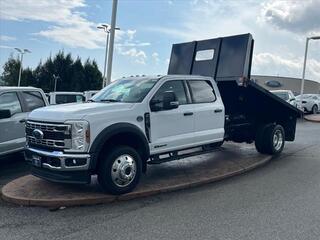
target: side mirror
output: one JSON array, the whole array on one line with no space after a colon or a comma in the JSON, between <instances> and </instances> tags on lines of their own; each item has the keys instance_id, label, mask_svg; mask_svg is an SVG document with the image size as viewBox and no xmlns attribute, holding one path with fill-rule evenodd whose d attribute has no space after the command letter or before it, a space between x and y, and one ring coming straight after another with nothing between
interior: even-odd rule
<instances>
[{"instance_id":1,"label":"side mirror","mask_svg":"<svg viewBox=\"0 0 320 240\"><path fill-rule=\"evenodd\" d=\"M2 109L4 110L0 110L0 119L4 119L12 117L11 116L11 111L7 109Z\"/></svg>"},{"instance_id":2,"label":"side mirror","mask_svg":"<svg viewBox=\"0 0 320 240\"><path fill-rule=\"evenodd\" d=\"M151 111L155 111L153 112L164 110L168 110L176 108L178 108L179 104L180 103L176 100L177 98L174 92L172 91L169 91L162 93L162 100L157 100L153 99L150 101L150 105Z\"/></svg>"},{"instance_id":3,"label":"side mirror","mask_svg":"<svg viewBox=\"0 0 320 240\"><path fill-rule=\"evenodd\" d=\"M179 102L177 100L176 94L172 91L167 91L163 93L163 109L165 110L169 110L173 109L178 108L179 104Z\"/></svg>"}]
</instances>

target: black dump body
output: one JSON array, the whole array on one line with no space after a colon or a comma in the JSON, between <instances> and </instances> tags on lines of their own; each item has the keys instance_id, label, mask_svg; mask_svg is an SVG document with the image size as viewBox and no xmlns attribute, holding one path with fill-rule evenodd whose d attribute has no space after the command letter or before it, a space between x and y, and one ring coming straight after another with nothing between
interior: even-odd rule
<instances>
[{"instance_id":1,"label":"black dump body","mask_svg":"<svg viewBox=\"0 0 320 240\"><path fill-rule=\"evenodd\" d=\"M258 85L250 80L251 65L252 61L254 41L251 34L245 34L233 36L197 41L182 43L173 45L169 67L168 74L184 74L210 76L216 80L225 106L226 116L226 139L238 142L252 142L255 137L256 130L261 124L276 123L280 124L284 127L287 141L293 141L295 137L296 119L302 114L299 110Z\"/></svg>"}]
</instances>

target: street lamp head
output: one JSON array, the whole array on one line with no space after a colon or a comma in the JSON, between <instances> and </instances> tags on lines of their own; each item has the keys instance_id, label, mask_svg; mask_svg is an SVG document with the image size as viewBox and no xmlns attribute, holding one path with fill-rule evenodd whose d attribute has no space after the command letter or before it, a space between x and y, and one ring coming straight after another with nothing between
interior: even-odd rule
<instances>
[{"instance_id":1,"label":"street lamp head","mask_svg":"<svg viewBox=\"0 0 320 240\"><path fill-rule=\"evenodd\" d=\"M108 24L101 24L101 26L102 26L106 29L110 29L112 27Z\"/></svg>"},{"instance_id":2,"label":"street lamp head","mask_svg":"<svg viewBox=\"0 0 320 240\"><path fill-rule=\"evenodd\" d=\"M13 48L20 53L22 53L22 50L19 48Z\"/></svg>"},{"instance_id":3,"label":"street lamp head","mask_svg":"<svg viewBox=\"0 0 320 240\"><path fill-rule=\"evenodd\" d=\"M24 49L24 53L31 53L31 51L27 49Z\"/></svg>"},{"instance_id":4,"label":"street lamp head","mask_svg":"<svg viewBox=\"0 0 320 240\"><path fill-rule=\"evenodd\" d=\"M315 40L319 40L320 38L320 36L314 36L309 38L309 39Z\"/></svg>"}]
</instances>

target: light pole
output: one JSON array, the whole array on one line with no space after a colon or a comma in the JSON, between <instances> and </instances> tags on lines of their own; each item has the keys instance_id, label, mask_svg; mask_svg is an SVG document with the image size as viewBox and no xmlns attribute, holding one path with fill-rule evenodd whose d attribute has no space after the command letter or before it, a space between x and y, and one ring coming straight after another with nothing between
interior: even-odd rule
<instances>
[{"instance_id":1,"label":"light pole","mask_svg":"<svg viewBox=\"0 0 320 240\"><path fill-rule=\"evenodd\" d=\"M108 85L111 81L112 65L113 56L114 44L115 31L116 21L117 8L118 0L113 0L112 11L111 23L110 36L110 42L108 54L108 62L107 75L106 80Z\"/></svg>"},{"instance_id":2,"label":"light pole","mask_svg":"<svg viewBox=\"0 0 320 240\"><path fill-rule=\"evenodd\" d=\"M57 80L61 77L59 76L58 76L54 74L53 73L54 82L55 80L54 85L54 92L56 92L57 82Z\"/></svg>"},{"instance_id":3,"label":"light pole","mask_svg":"<svg viewBox=\"0 0 320 240\"><path fill-rule=\"evenodd\" d=\"M13 48L20 53L20 67L19 74L18 83L18 87L20 87L21 79L22 69L23 55L26 53L31 53L31 51L27 49Z\"/></svg>"},{"instance_id":4,"label":"light pole","mask_svg":"<svg viewBox=\"0 0 320 240\"><path fill-rule=\"evenodd\" d=\"M304 90L305 74L307 58L308 48L309 40L320 40L320 36L316 36L312 37L307 37L306 40L305 52L304 59L303 67L302 78L301 85L300 98L300 102L302 108L302 97Z\"/></svg>"},{"instance_id":5,"label":"light pole","mask_svg":"<svg viewBox=\"0 0 320 240\"><path fill-rule=\"evenodd\" d=\"M100 24L102 25L96 27L99 29L102 29L107 34L106 39L106 45L105 54L104 69L103 76L102 89L105 85L105 82L107 62L108 56L107 58L108 53L109 41L109 37L111 26L108 24ZM120 30L120 28L118 27L116 27L115 30Z\"/></svg>"}]
</instances>

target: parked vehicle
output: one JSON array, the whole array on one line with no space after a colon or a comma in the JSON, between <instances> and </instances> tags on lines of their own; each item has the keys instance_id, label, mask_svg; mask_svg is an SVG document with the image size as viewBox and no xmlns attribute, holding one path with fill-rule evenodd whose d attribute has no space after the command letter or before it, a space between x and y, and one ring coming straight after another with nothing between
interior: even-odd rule
<instances>
[{"instance_id":1,"label":"parked vehicle","mask_svg":"<svg viewBox=\"0 0 320 240\"><path fill-rule=\"evenodd\" d=\"M1 132L0 137L0 156L4 156L4 155L17 152L23 150L25 146L25 120L28 114L33 110L48 105L48 103L44 93L41 89L29 87L0 87L0 128Z\"/></svg>"},{"instance_id":2,"label":"parked vehicle","mask_svg":"<svg viewBox=\"0 0 320 240\"><path fill-rule=\"evenodd\" d=\"M303 94L302 97L302 101L301 100L301 95L297 96L297 100L298 102L302 102L302 107L303 108L305 112L315 114L320 110L320 97L316 94Z\"/></svg>"},{"instance_id":3,"label":"parked vehicle","mask_svg":"<svg viewBox=\"0 0 320 240\"><path fill-rule=\"evenodd\" d=\"M285 101L296 107L298 107L298 103L296 99L296 98L291 90L272 90L274 91L270 91L274 94Z\"/></svg>"},{"instance_id":4,"label":"parked vehicle","mask_svg":"<svg viewBox=\"0 0 320 240\"><path fill-rule=\"evenodd\" d=\"M138 183L142 173L146 172L148 164L157 164L186 157L205 153L222 145L224 141L255 143L256 150L264 154L279 154L283 149L286 141L293 141L295 137L296 119L300 114L299 110L253 82L249 80L253 46L253 40L250 34L198 41L173 45L168 75L164 76L122 78L109 85L94 96L89 103L60 106L54 106L34 111L29 115L26 126L27 144L26 159L33 165L32 170L33 175L52 181L71 183L89 183L92 175L97 173L99 182L104 190L113 194L123 194L132 191ZM43 138L41 142L31 142L35 131L41 131Z\"/></svg>"},{"instance_id":5,"label":"parked vehicle","mask_svg":"<svg viewBox=\"0 0 320 240\"><path fill-rule=\"evenodd\" d=\"M47 96L48 100L51 105L59 104L72 103L81 103L85 101L85 99L83 93L79 92L50 92Z\"/></svg>"},{"instance_id":6,"label":"parked vehicle","mask_svg":"<svg viewBox=\"0 0 320 240\"><path fill-rule=\"evenodd\" d=\"M83 93L85 101L86 102L90 100L95 94L99 92L98 90L89 90L91 91L86 91Z\"/></svg>"}]
</instances>

